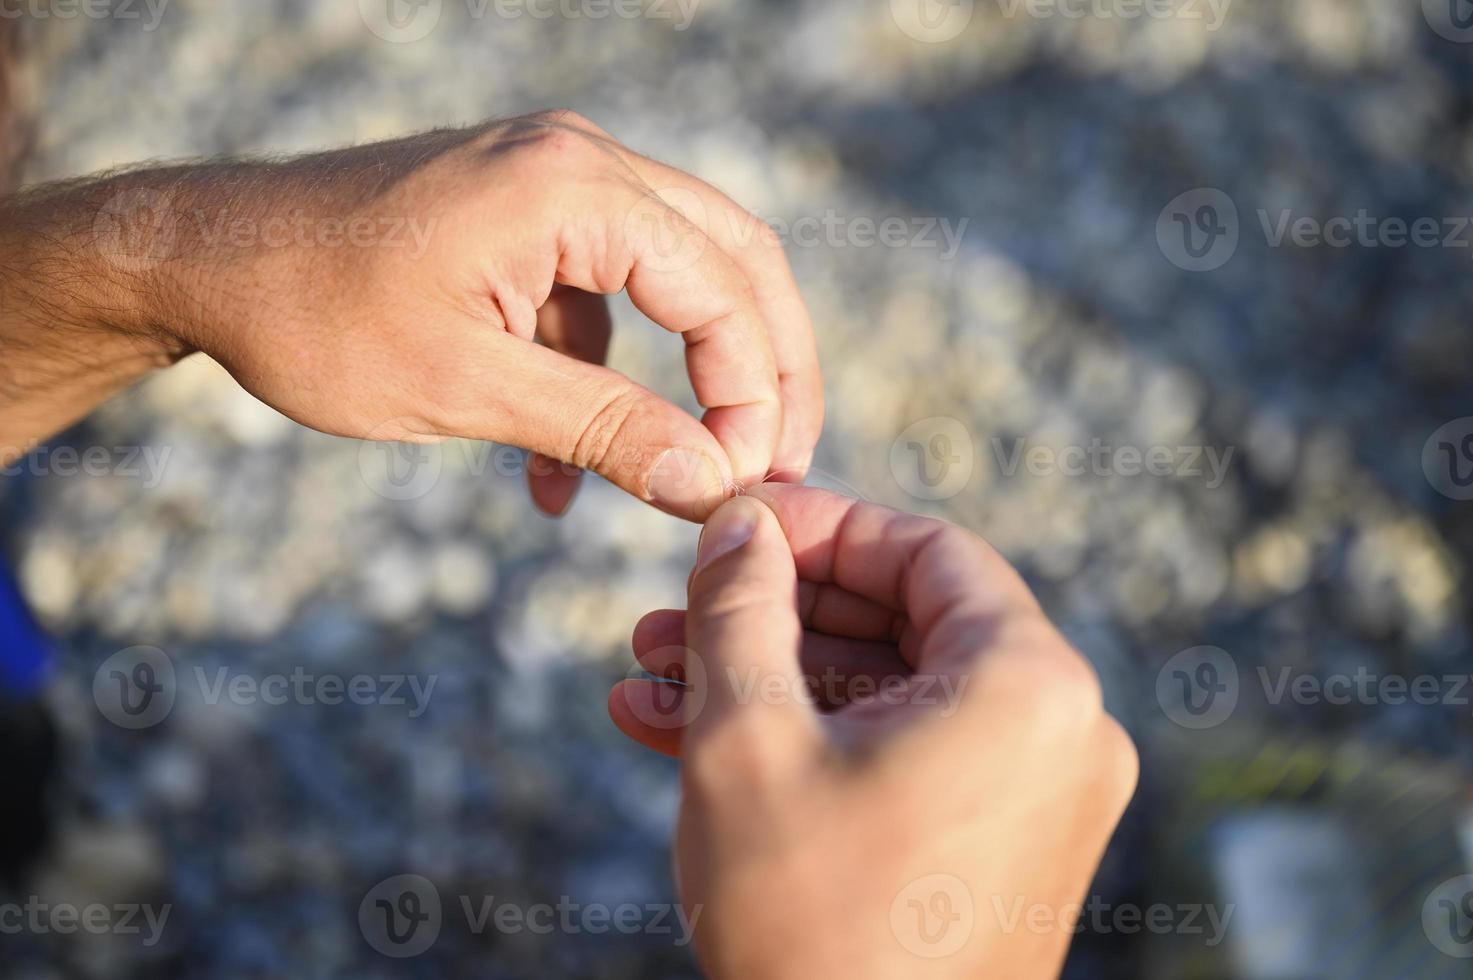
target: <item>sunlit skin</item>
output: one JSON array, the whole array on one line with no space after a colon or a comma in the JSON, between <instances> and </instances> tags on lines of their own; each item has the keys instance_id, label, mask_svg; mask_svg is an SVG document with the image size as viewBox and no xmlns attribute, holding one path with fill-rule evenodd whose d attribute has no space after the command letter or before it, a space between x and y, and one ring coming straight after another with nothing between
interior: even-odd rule
<instances>
[{"instance_id":1,"label":"sunlit skin","mask_svg":"<svg viewBox=\"0 0 1473 980\"><path fill-rule=\"evenodd\" d=\"M1138 763L1131 740L1103 708L1097 676L1048 621L1016 572L983 541L957 527L814 489L768 484L724 505L705 525L686 612L662 610L645 617L634 633L635 656L656 675L683 678L684 688L651 680L622 681L609 695L611 718L631 739L682 758L682 797L675 849L680 895L688 910L701 909L695 933L702 964L713 977L1050 977L1058 974L1072 934L1068 927L1010 929L1000 909L1042 907L1068 922L1071 904L1080 902L1136 783ZM921 958L903 940L915 910L908 885L934 875L951 876L966 888L935 907L949 913L970 901L974 919L964 945L942 958ZM776 692L803 692L829 668L843 678L893 679L886 698L855 685L819 691L827 704Z\"/></svg>"},{"instance_id":2,"label":"sunlit skin","mask_svg":"<svg viewBox=\"0 0 1473 980\"><path fill-rule=\"evenodd\" d=\"M822 427L823 397L812 327L779 244L759 221L701 180L633 153L581 116L558 111L282 161L226 161L143 169L41 187L0 200L0 462L8 462L146 375L200 351L219 361L253 395L300 423L334 435L381 440L488 439L529 449L532 500L550 515L567 509L585 468L673 514L706 523L686 611L657 611L638 624L633 645L641 664L688 686L629 680L610 694L613 721L638 742L683 758L683 797L675 849L679 890L697 926L697 956L713 978L1052 976L1064 959L1069 930L1002 930L992 900L1064 909L1082 896L1136 781L1131 742L1103 710L1095 674L1050 625L1016 573L980 540L952 526L799 486ZM606 296L619 292L682 341L702 420L604 365L612 331ZM975 918L960 948L941 958L917 957L892 913L911 914L905 889L936 874L961 883ZM343 238L350 227L398 232L400 244Z\"/></svg>"},{"instance_id":3,"label":"sunlit skin","mask_svg":"<svg viewBox=\"0 0 1473 980\"><path fill-rule=\"evenodd\" d=\"M33 189L0 203L0 451L11 459L151 371L200 350L222 363L249 392L305 426L347 437L414 441L456 436L514 444L539 454L528 468L533 498L544 512L560 514L574 497L580 469L592 469L626 490L678 516L699 521L737 487L770 479L802 479L822 426L823 397L812 327L780 246L768 229L709 184L628 150L589 121L567 111L546 113L281 161L231 161L141 170ZM605 296L619 292L685 343L689 380L705 412L701 421L604 364L612 330Z\"/></svg>"}]
</instances>

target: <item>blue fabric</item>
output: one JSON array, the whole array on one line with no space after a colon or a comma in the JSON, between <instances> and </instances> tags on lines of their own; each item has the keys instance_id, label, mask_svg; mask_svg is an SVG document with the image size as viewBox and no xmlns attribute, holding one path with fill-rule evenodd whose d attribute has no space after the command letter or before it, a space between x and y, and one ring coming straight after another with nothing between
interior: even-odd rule
<instances>
[{"instance_id":1,"label":"blue fabric","mask_svg":"<svg viewBox=\"0 0 1473 980\"><path fill-rule=\"evenodd\" d=\"M49 643L35 623L24 603L7 568L0 562L0 692L20 699L35 694L43 684L48 671L50 658Z\"/></svg>"}]
</instances>

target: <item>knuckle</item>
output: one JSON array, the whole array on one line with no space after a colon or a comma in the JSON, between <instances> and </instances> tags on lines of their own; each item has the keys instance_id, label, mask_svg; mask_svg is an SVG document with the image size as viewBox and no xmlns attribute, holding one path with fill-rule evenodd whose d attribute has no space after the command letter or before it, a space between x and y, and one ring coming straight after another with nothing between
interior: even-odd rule
<instances>
[{"instance_id":1,"label":"knuckle","mask_svg":"<svg viewBox=\"0 0 1473 980\"><path fill-rule=\"evenodd\" d=\"M952 554L968 550L975 550L986 547L985 542L975 534L956 524L933 518L926 518L926 530L935 537L935 547L943 554Z\"/></svg>"},{"instance_id":2,"label":"knuckle","mask_svg":"<svg viewBox=\"0 0 1473 980\"><path fill-rule=\"evenodd\" d=\"M572 109L564 108L550 108L533 113L531 118L540 124L551 127L564 127L581 130L598 130L597 126L581 114Z\"/></svg>"},{"instance_id":3,"label":"knuckle","mask_svg":"<svg viewBox=\"0 0 1473 980\"><path fill-rule=\"evenodd\" d=\"M1140 769L1139 754L1134 742L1126 730L1112 716L1106 715L1102 718L1100 734L1097 740L1103 757L1102 774L1106 791L1112 800L1122 807L1133 797L1139 779Z\"/></svg>"},{"instance_id":4,"label":"knuckle","mask_svg":"<svg viewBox=\"0 0 1473 980\"><path fill-rule=\"evenodd\" d=\"M578 426L576 440L569 457L573 465L601 473L609 472L610 465L615 462L614 455L622 444L621 434L641 409L642 395L636 390L627 388L616 391L601 401L596 409Z\"/></svg>"},{"instance_id":5,"label":"knuckle","mask_svg":"<svg viewBox=\"0 0 1473 980\"><path fill-rule=\"evenodd\" d=\"M556 160L580 160L590 148L588 136L574 129L560 125L547 125L540 130L535 144L539 155Z\"/></svg>"},{"instance_id":6,"label":"knuckle","mask_svg":"<svg viewBox=\"0 0 1473 980\"><path fill-rule=\"evenodd\" d=\"M1000 667L1003 684L1030 725L1039 734L1049 737L1086 730L1086 725L1103 714L1103 694L1098 674L1089 662L1061 639L1045 619L1036 616L1037 623L1024 629L1028 632L1039 629L1045 634L1039 639L1015 635L1008 640L1011 650Z\"/></svg>"}]
</instances>

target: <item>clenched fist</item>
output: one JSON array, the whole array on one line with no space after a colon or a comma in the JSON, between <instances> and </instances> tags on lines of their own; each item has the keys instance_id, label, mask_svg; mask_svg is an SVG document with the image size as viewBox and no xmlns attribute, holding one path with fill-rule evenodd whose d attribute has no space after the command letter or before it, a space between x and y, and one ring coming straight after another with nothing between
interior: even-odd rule
<instances>
[{"instance_id":1,"label":"clenched fist","mask_svg":"<svg viewBox=\"0 0 1473 980\"><path fill-rule=\"evenodd\" d=\"M1089 664L1058 634L1014 570L984 542L957 527L813 489L769 484L721 506L703 530L687 611L658 611L635 629L635 654L648 671L674 681L624 680L610 695L610 714L624 732L652 748L681 756L683 793L675 845L678 882L704 968L714 978L1043 978L1058 975L1090 879L1136 784L1137 760L1130 739L1102 706L1098 680ZM1048 927L1014 918L1017 908L1050 912Z\"/></svg>"}]
</instances>

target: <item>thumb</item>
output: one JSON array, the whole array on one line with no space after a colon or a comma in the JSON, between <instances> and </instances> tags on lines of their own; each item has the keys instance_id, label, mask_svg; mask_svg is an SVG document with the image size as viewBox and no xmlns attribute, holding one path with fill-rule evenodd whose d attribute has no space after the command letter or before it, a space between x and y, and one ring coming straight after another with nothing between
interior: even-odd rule
<instances>
[{"instance_id":1,"label":"thumb","mask_svg":"<svg viewBox=\"0 0 1473 980\"><path fill-rule=\"evenodd\" d=\"M800 759L818 737L818 720L802 678L799 657L803 629L797 611L797 580L793 555L778 519L769 508L752 497L742 496L723 504L704 525L690 587L686 629L687 645L700 665L705 696L688 697L683 750L689 759L718 744L735 749L737 758L769 764ZM687 664L687 681L696 681ZM732 753L715 751L727 761Z\"/></svg>"},{"instance_id":2,"label":"thumb","mask_svg":"<svg viewBox=\"0 0 1473 980\"><path fill-rule=\"evenodd\" d=\"M618 486L672 514L699 522L721 504L731 480L731 467L726 452L710 431L689 414L613 369L576 359L509 334L467 329L460 332L455 344L428 345L421 357L423 374L434 380L434 388L424 393L425 402L438 406L453 436L506 442L598 474ZM486 364L503 368L492 378Z\"/></svg>"}]
</instances>

